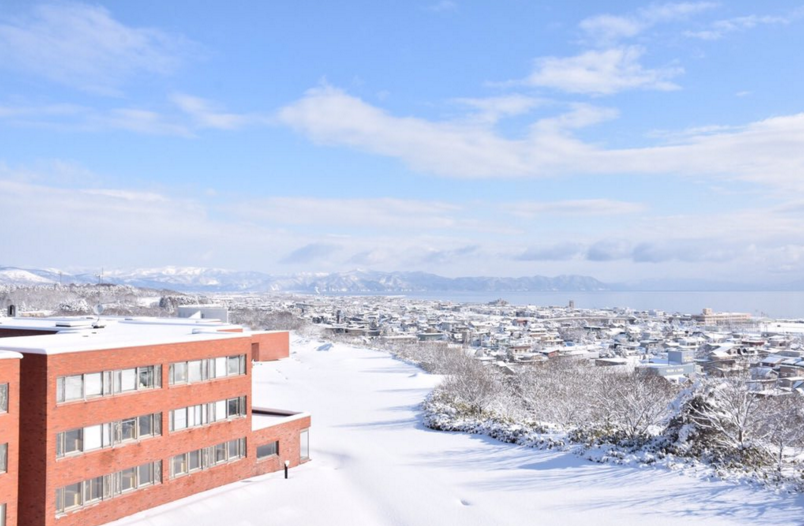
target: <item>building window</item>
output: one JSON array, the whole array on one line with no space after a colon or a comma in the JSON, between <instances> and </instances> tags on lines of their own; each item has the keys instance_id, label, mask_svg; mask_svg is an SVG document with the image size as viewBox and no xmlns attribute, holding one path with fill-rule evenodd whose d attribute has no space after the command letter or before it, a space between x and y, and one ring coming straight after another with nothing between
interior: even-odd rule
<instances>
[{"instance_id":1,"label":"building window","mask_svg":"<svg viewBox=\"0 0 804 526\"><path fill-rule=\"evenodd\" d=\"M300 436L300 460L309 460L309 429L301 431Z\"/></svg>"},{"instance_id":2,"label":"building window","mask_svg":"<svg viewBox=\"0 0 804 526\"><path fill-rule=\"evenodd\" d=\"M90 451L104 447L104 433L103 424L98 425L83 427L83 449L78 449L75 451ZM111 441L110 440L106 440L107 444Z\"/></svg>"},{"instance_id":3,"label":"building window","mask_svg":"<svg viewBox=\"0 0 804 526\"><path fill-rule=\"evenodd\" d=\"M222 443L209 447L177 455L171 458L171 479L213 467L217 465L233 462L246 456L246 438L241 438Z\"/></svg>"},{"instance_id":4,"label":"building window","mask_svg":"<svg viewBox=\"0 0 804 526\"><path fill-rule=\"evenodd\" d=\"M238 416L243 416L246 414L245 403L245 397L237 397L239 398L227 399L227 418L232 418Z\"/></svg>"},{"instance_id":5,"label":"building window","mask_svg":"<svg viewBox=\"0 0 804 526\"><path fill-rule=\"evenodd\" d=\"M137 389L150 389L155 387L157 383L161 383L161 366L148 366L138 368L137 372L138 382ZM160 375L159 381L157 382L156 372L158 368Z\"/></svg>"},{"instance_id":6,"label":"building window","mask_svg":"<svg viewBox=\"0 0 804 526\"><path fill-rule=\"evenodd\" d=\"M173 477L181 476L188 473L187 456L186 453L172 457L171 462L171 472Z\"/></svg>"},{"instance_id":7,"label":"building window","mask_svg":"<svg viewBox=\"0 0 804 526\"><path fill-rule=\"evenodd\" d=\"M236 418L246 416L247 412L246 396L191 406L170 411L169 418L170 431L178 431L189 428L197 427L223 420Z\"/></svg>"},{"instance_id":8,"label":"building window","mask_svg":"<svg viewBox=\"0 0 804 526\"><path fill-rule=\"evenodd\" d=\"M91 373L83 375L83 379L86 398L91 398L103 396L103 373Z\"/></svg>"},{"instance_id":9,"label":"building window","mask_svg":"<svg viewBox=\"0 0 804 526\"><path fill-rule=\"evenodd\" d=\"M170 384L180 384L187 383L188 378L187 375L187 362L178 362L180 363L170 364Z\"/></svg>"},{"instance_id":10,"label":"building window","mask_svg":"<svg viewBox=\"0 0 804 526\"><path fill-rule=\"evenodd\" d=\"M0 445L0 473L4 473L7 472L8 464L8 443Z\"/></svg>"},{"instance_id":11,"label":"building window","mask_svg":"<svg viewBox=\"0 0 804 526\"><path fill-rule=\"evenodd\" d=\"M279 442L278 441L263 445L257 447L257 459L261 459L266 458L270 456L278 455L279 451Z\"/></svg>"},{"instance_id":12,"label":"building window","mask_svg":"<svg viewBox=\"0 0 804 526\"><path fill-rule=\"evenodd\" d=\"M102 500L103 496L103 481L104 477L101 476L88 480L84 482L84 504L87 504Z\"/></svg>"},{"instance_id":13,"label":"building window","mask_svg":"<svg viewBox=\"0 0 804 526\"><path fill-rule=\"evenodd\" d=\"M221 443L214 446L214 453L213 462L214 464L225 463L227 460L227 443Z\"/></svg>"},{"instance_id":14,"label":"building window","mask_svg":"<svg viewBox=\"0 0 804 526\"><path fill-rule=\"evenodd\" d=\"M161 425L162 413L154 413L137 417L70 430L57 434L57 458L110 447L127 442L149 437L161 435Z\"/></svg>"},{"instance_id":15,"label":"building window","mask_svg":"<svg viewBox=\"0 0 804 526\"><path fill-rule=\"evenodd\" d=\"M161 387L161 365L154 365L111 371L107 371L66 376L57 378L57 403L79 400L85 400L115 394L151 389Z\"/></svg>"},{"instance_id":16,"label":"building window","mask_svg":"<svg viewBox=\"0 0 804 526\"><path fill-rule=\"evenodd\" d=\"M0 526L5 526L6 524L6 504L4 503L0 505Z\"/></svg>"},{"instance_id":17,"label":"building window","mask_svg":"<svg viewBox=\"0 0 804 526\"><path fill-rule=\"evenodd\" d=\"M61 457L78 453L83 451L83 428L76 429L57 434L57 457Z\"/></svg>"},{"instance_id":18,"label":"building window","mask_svg":"<svg viewBox=\"0 0 804 526\"><path fill-rule=\"evenodd\" d=\"M138 483L138 487L143 487L151 485L156 482L156 475L154 465L153 463L150 463L141 465L137 469Z\"/></svg>"},{"instance_id":19,"label":"building window","mask_svg":"<svg viewBox=\"0 0 804 526\"><path fill-rule=\"evenodd\" d=\"M170 365L169 372L169 381L170 385L177 385L200 382L229 376L242 375L246 374L246 355L236 355L234 356L222 357L181 362L177 362Z\"/></svg>"},{"instance_id":20,"label":"building window","mask_svg":"<svg viewBox=\"0 0 804 526\"><path fill-rule=\"evenodd\" d=\"M196 450L188 453L188 463L189 471L191 472L199 470L202 468L202 450Z\"/></svg>"},{"instance_id":21,"label":"building window","mask_svg":"<svg viewBox=\"0 0 804 526\"><path fill-rule=\"evenodd\" d=\"M134 490L137 486L137 468L128 468L120 472L121 484L121 492L125 492Z\"/></svg>"},{"instance_id":22,"label":"building window","mask_svg":"<svg viewBox=\"0 0 804 526\"><path fill-rule=\"evenodd\" d=\"M101 501L111 499L123 493L134 491L161 482L161 461L157 461L130 468L114 473L76 483L57 489L56 494L56 512L57 516Z\"/></svg>"},{"instance_id":23,"label":"building window","mask_svg":"<svg viewBox=\"0 0 804 526\"><path fill-rule=\"evenodd\" d=\"M9 384L5 383L0 385L0 413L4 413L8 411L8 402ZM0 526L2 526L2 523L0 523Z\"/></svg>"},{"instance_id":24,"label":"building window","mask_svg":"<svg viewBox=\"0 0 804 526\"><path fill-rule=\"evenodd\" d=\"M77 483L66 486L57 490L57 510L61 510L63 512L69 511L80 507L83 505L82 492L82 482Z\"/></svg>"}]
</instances>

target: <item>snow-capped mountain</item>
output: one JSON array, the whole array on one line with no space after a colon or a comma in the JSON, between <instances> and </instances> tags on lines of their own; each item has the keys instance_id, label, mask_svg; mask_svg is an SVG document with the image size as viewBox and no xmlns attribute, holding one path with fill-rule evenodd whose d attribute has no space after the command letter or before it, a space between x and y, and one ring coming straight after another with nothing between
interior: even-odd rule
<instances>
[{"instance_id":1,"label":"snow-capped mountain","mask_svg":"<svg viewBox=\"0 0 804 526\"><path fill-rule=\"evenodd\" d=\"M575 291L599 291L612 290L608 285L590 277L582 276L560 276L553 278L539 276L516 278L478 277L449 278L422 272L383 272L364 270L330 273L303 273L285 276L274 276L260 272L191 267L170 267L124 270L105 270L100 278L100 272L69 273L51 269L47 270L0 267L0 284L34 285L102 282L160 289L170 289L187 292L253 292L362 293L389 293L443 291L470 292Z\"/></svg>"}]
</instances>

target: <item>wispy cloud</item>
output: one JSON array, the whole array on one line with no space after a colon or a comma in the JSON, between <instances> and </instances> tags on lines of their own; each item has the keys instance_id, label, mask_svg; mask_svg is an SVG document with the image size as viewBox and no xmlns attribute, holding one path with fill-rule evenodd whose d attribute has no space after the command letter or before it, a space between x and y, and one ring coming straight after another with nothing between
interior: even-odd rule
<instances>
[{"instance_id":1,"label":"wispy cloud","mask_svg":"<svg viewBox=\"0 0 804 526\"><path fill-rule=\"evenodd\" d=\"M171 74L187 57L197 53L198 46L180 35L173 35L157 29L129 27L115 19L109 11L101 6L67 2L36 5L29 14L19 17L4 17L0 22L0 63L56 82L86 91L110 95L120 94L121 84L139 74Z\"/></svg>"},{"instance_id":2,"label":"wispy cloud","mask_svg":"<svg viewBox=\"0 0 804 526\"><path fill-rule=\"evenodd\" d=\"M426 6L426 10L434 12L440 12L453 11L457 9L458 5L455 1L449 0L441 0L437 2Z\"/></svg>"},{"instance_id":3,"label":"wispy cloud","mask_svg":"<svg viewBox=\"0 0 804 526\"><path fill-rule=\"evenodd\" d=\"M632 252L632 246L630 242L620 239L603 239L592 244L588 247L585 254L585 258L590 261L603 262L624 259L628 258Z\"/></svg>"},{"instance_id":4,"label":"wispy cloud","mask_svg":"<svg viewBox=\"0 0 804 526\"><path fill-rule=\"evenodd\" d=\"M187 137L193 136L192 125L177 116L141 108L125 107L102 109L70 104L51 104L39 106L24 105L18 106L0 106L0 121L15 126L42 128L74 132L102 132L112 130L121 130L150 135L169 135Z\"/></svg>"},{"instance_id":5,"label":"wispy cloud","mask_svg":"<svg viewBox=\"0 0 804 526\"><path fill-rule=\"evenodd\" d=\"M294 250L281 259L279 263L288 264L307 264L315 262L320 262L330 256L334 253L339 251L343 248L339 245L327 243L311 243Z\"/></svg>"},{"instance_id":6,"label":"wispy cloud","mask_svg":"<svg viewBox=\"0 0 804 526\"><path fill-rule=\"evenodd\" d=\"M506 210L515 215L529 218L541 215L599 216L630 214L641 212L646 209L645 204L605 199L583 199L581 200L569 200L550 202L523 202L504 205Z\"/></svg>"},{"instance_id":7,"label":"wispy cloud","mask_svg":"<svg viewBox=\"0 0 804 526\"><path fill-rule=\"evenodd\" d=\"M247 114L242 114L227 112L221 109L213 102L209 100L185 94L175 94L170 98L181 110L191 117L196 127L229 130L237 129L250 124L261 123L265 123L268 119L257 115Z\"/></svg>"},{"instance_id":8,"label":"wispy cloud","mask_svg":"<svg viewBox=\"0 0 804 526\"><path fill-rule=\"evenodd\" d=\"M0 106L0 120L13 125L85 132L101 132L111 130L121 130L150 135L167 135L185 137L192 137L202 130L213 129L233 131L247 126L266 125L272 121L269 117L252 113L235 113L222 110L213 101L185 94L174 94L169 99L170 104L157 110L133 107L96 108L71 104L64 104Z\"/></svg>"},{"instance_id":9,"label":"wispy cloud","mask_svg":"<svg viewBox=\"0 0 804 526\"><path fill-rule=\"evenodd\" d=\"M563 242L554 244L530 247L520 253L514 255L512 259L519 261L566 261L578 257L583 248L581 244Z\"/></svg>"},{"instance_id":10,"label":"wispy cloud","mask_svg":"<svg viewBox=\"0 0 804 526\"><path fill-rule=\"evenodd\" d=\"M527 78L512 83L538 87L545 87L571 93L597 95L611 95L625 90L644 89L666 91L679 89L679 86L669 80L683 73L683 69L675 66L653 69L642 67L641 60L645 52L644 48L637 46L624 46L600 50L591 50L572 57L543 57L536 60L534 70Z\"/></svg>"},{"instance_id":11,"label":"wispy cloud","mask_svg":"<svg viewBox=\"0 0 804 526\"><path fill-rule=\"evenodd\" d=\"M582 141L571 134L574 128L592 124L613 116L613 112L590 106L577 106L562 117L542 119L531 125L527 137L520 139L508 139L491 129L458 122L433 121L412 117L397 117L332 87L312 89L302 98L280 110L278 120L317 142L346 146L402 160L418 171L448 176L471 178L520 177L545 177L561 175L596 175L661 174L680 176L702 176L748 180L763 184L800 189L804 188L800 175L804 170L804 114L776 117L722 130L712 129L687 134L674 140L671 144L659 143L654 146L616 149Z\"/></svg>"},{"instance_id":12,"label":"wispy cloud","mask_svg":"<svg viewBox=\"0 0 804 526\"><path fill-rule=\"evenodd\" d=\"M587 18L581 21L579 25L580 29L596 44L608 46L620 40L634 37L657 24L682 20L694 15L717 7L718 3L708 2L683 2L677 3L654 4L625 15L602 14Z\"/></svg>"},{"instance_id":13,"label":"wispy cloud","mask_svg":"<svg viewBox=\"0 0 804 526\"><path fill-rule=\"evenodd\" d=\"M530 112L534 109L548 103L545 100L519 94L512 94L498 97L476 98L459 98L453 99L453 102L470 108L475 111L470 118L481 122L490 123L495 123L503 118L516 116L526 114Z\"/></svg>"},{"instance_id":14,"label":"wispy cloud","mask_svg":"<svg viewBox=\"0 0 804 526\"><path fill-rule=\"evenodd\" d=\"M242 201L228 207L231 213L245 220L281 225L324 225L328 228L341 228L358 229L363 231L390 229L400 232L446 230L468 230L476 232L511 233L514 228L482 221L471 217L467 207L447 202L390 198L352 198L275 197L263 199Z\"/></svg>"},{"instance_id":15,"label":"wispy cloud","mask_svg":"<svg viewBox=\"0 0 804 526\"><path fill-rule=\"evenodd\" d=\"M752 29L760 26L775 25L789 25L797 19L804 15L804 10L800 9L784 16L764 15L749 15L720 20L713 22L708 28L696 31L686 31L684 36L705 40L718 40L730 33Z\"/></svg>"},{"instance_id":16,"label":"wispy cloud","mask_svg":"<svg viewBox=\"0 0 804 526\"><path fill-rule=\"evenodd\" d=\"M421 259L422 263L430 264L453 263L457 259L472 258L478 256L480 249L479 245L474 244L451 249L430 249L423 252Z\"/></svg>"}]
</instances>

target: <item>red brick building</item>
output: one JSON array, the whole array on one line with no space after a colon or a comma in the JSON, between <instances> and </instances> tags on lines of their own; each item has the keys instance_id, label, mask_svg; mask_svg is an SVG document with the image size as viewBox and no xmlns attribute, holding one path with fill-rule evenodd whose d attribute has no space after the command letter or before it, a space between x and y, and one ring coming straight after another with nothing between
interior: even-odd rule
<instances>
[{"instance_id":1,"label":"red brick building","mask_svg":"<svg viewBox=\"0 0 804 526\"><path fill-rule=\"evenodd\" d=\"M14 352L0 351L0 526L14 526L18 524L17 519L19 436L19 385L20 359L22 355Z\"/></svg>"},{"instance_id":2,"label":"red brick building","mask_svg":"<svg viewBox=\"0 0 804 526\"><path fill-rule=\"evenodd\" d=\"M252 360L278 359L289 355L287 332L245 332L241 327L206 319L95 318L17 319L1 323L0 349L22 353L23 360L0 360L20 364L19 396L10 395L9 400L19 400L19 496L15 505L19 525L94 526L231 482L282 469L286 460L292 467L307 460L310 417L306 413L252 408ZM14 524L12 504L8 504L9 524ZM5 486L0 485L0 498L6 498ZM17 477L12 471L0 476Z\"/></svg>"}]
</instances>

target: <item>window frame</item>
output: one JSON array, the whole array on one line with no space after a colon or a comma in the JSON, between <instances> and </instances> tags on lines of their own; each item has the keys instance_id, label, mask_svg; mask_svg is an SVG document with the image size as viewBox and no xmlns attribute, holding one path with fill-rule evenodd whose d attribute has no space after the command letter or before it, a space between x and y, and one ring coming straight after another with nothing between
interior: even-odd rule
<instances>
[{"instance_id":1,"label":"window frame","mask_svg":"<svg viewBox=\"0 0 804 526\"><path fill-rule=\"evenodd\" d=\"M262 445L258 445L256 449L256 457L258 461L266 459L272 457L279 456L279 441L277 440ZM269 448L270 453L264 453L265 449L263 448ZM261 450L264 452L261 455Z\"/></svg>"},{"instance_id":2,"label":"window frame","mask_svg":"<svg viewBox=\"0 0 804 526\"><path fill-rule=\"evenodd\" d=\"M0 414L7 413L9 408L9 383L2 383L0 386Z\"/></svg>"},{"instance_id":3,"label":"window frame","mask_svg":"<svg viewBox=\"0 0 804 526\"><path fill-rule=\"evenodd\" d=\"M96 477L71 484L56 489L56 518L67 514L110 499L158 484L162 482L161 472L162 460L155 461L124 469L117 472ZM74 504L69 507L65 507L66 492L68 488L78 489L79 503ZM126 479L131 481L132 485L123 490L123 475L129 471L131 476ZM148 474L149 480L143 482L143 471Z\"/></svg>"},{"instance_id":4,"label":"window frame","mask_svg":"<svg viewBox=\"0 0 804 526\"><path fill-rule=\"evenodd\" d=\"M56 458L60 459L109 448L127 445L131 443L140 442L144 439L162 436L162 412L135 416L115 421L92 425L66 430L56 434ZM100 428L100 446L87 449L87 429ZM77 433L78 437L75 441L80 442L79 448L67 451L66 447L68 443L68 433ZM132 437L123 438L124 422L133 421ZM142 433L141 423L144 419L149 420L151 428L149 434Z\"/></svg>"},{"instance_id":5,"label":"window frame","mask_svg":"<svg viewBox=\"0 0 804 526\"><path fill-rule=\"evenodd\" d=\"M301 461L310 460L309 435L309 428L300 431L299 435L300 447L299 453L299 457Z\"/></svg>"},{"instance_id":6,"label":"window frame","mask_svg":"<svg viewBox=\"0 0 804 526\"><path fill-rule=\"evenodd\" d=\"M120 395L161 388L161 375L162 367L160 363L154 365L131 367L124 369L109 370L67 375L57 377L56 388L56 403L60 404L79 401L88 401L103 397ZM79 379L81 396L67 399L67 390L70 379ZM88 394L87 387L87 376L94 376L100 374L100 392L94 391ZM123 390L123 376L125 372L133 370L134 387ZM151 371L152 386L140 386L141 371Z\"/></svg>"}]
</instances>

